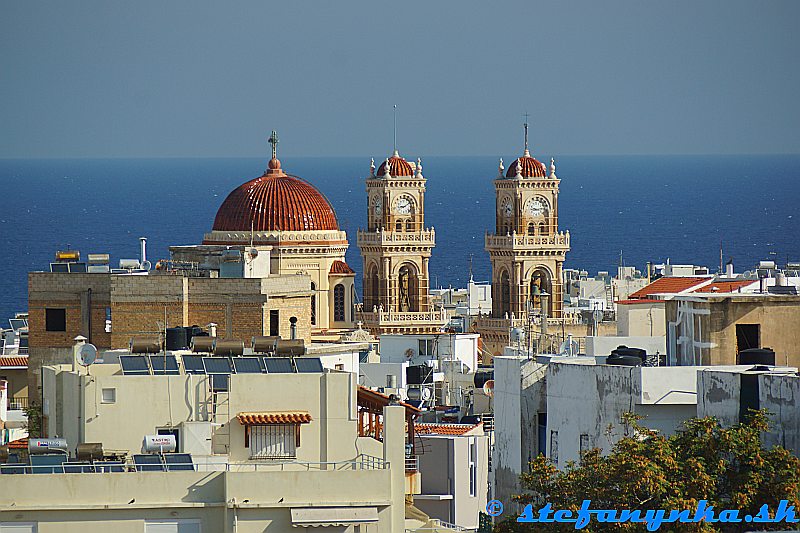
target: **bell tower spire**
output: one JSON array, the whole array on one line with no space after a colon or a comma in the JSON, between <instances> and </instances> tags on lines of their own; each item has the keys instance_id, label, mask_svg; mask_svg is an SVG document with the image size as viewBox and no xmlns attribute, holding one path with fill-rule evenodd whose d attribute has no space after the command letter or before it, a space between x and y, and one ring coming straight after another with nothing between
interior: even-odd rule
<instances>
[{"instance_id":1,"label":"bell tower spire","mask_svg":"<svg viewBox=\"0 0 800 533\"><path fill-rule=\"evenodd\" d=\"M530 157L529 147L528 142L528 122L529 114L526 112L524 115L525 119L524 126L524 157Z\"/></svg>"}]
</instances>

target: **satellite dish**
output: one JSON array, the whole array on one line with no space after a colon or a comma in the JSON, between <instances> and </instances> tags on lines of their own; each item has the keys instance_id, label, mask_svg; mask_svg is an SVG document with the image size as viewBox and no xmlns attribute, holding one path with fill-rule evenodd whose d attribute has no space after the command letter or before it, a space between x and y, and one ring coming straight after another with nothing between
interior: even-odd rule
<instances>
[{"instance_id":1,"label":"satellite dish","mask_svg":"<svg viewBox=\"0 0 800 533\"><path fill-rule=\"evenodd\" d=\"M494 391L493 393L494 387L494 380L490 379L485 382L483 386L483 391L485 395L489 397L493 397Z\"/></svg>"},{"instance_id":2,"label":"satellite dish","mask_svg":"<svg viewBox=\"0 0 800 533\"><path fill-rule=\"evenodd\" d=\"M431 399L432 394L430 389L428 388L423 388L422 391L422 400L427 401Z\"/></svg>"},{"instance_id":3,"label":"satellite dish","mask_svg":"<svg viewBox=\"0 0 800 533\"><path fill-rule=\"evenodd\" d=\"M520 342L524 341L525 333L524 329L517 327L518 328L513 328L510 333L511 333L511 341L514 342Z\"/></svg>"},{"instance_id":4,"label":"satellite dish","mask_svg":"<svg viewBox=\"0 0 800 533\"><path fill-rule=\"evenodd\" d=\"M409 388L407 391L407 396L408 400L415 401L419 401L422 397L422 393L420 389L418 388Z\"/></svg>"},{"instance_id":5,"label":"satellite dish","mask_svg":"<svg viewBox=\"0 0 800 533\"><path fill-rule=\"evenodd\" d=\"M87 367L91 365L96 362L97 358L97 349L94 345L90 344L85 344L81 346L78 352L78 358L81 365Z\"/></svg>"},{"instance_id":6,"label":"satellite dish","mask_svg":"<svg viewBox=\"0 0 800 533\"><path fill-rule=\"evenodd\" d=\"M412 359L415 354L414 350L412 348L408 348L404 353L407 359Z\"/></svg>"},{"instance_id":7,"label":"satellite dish","mask_svg":"<svg viewBox=\"0 0 800 533\"><path fill-rule=\"evenodd\" d=\"M255 258L257 257L259 252L258 251L256 248L252 248L249 250L249 254L251 258Z\"/></svg>"},{"instance_id":8,"label":"satellite dish","mask_svg":"<svg viewBox=\"0 0 800 533\"><path fill-rule=\"evenodd\" d=\"M142 262L140 266L142 270L150 271L152 266L150 261L146 260Z\"/></svg>"}]
</instances>

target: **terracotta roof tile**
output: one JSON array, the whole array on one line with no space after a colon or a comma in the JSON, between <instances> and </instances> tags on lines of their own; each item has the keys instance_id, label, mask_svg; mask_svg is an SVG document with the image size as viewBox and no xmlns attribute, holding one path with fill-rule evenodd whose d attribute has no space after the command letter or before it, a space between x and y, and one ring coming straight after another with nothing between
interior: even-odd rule
<instances>
[{"instance_id":1,"label":"terracotta roof tile","mask_svg":"<svg viewBox=\"0 0 800 533\"><path fill-rule=\"evenodd\" d=\"M337 260L332 263L330 271L331 274L337 274L354 275L355 271L344 261Z\"/></svg>"},{"instance_id":2,"label":"terracotta roof tile","mask_svg":"<svg viewBox=\"0 0 800 533\"><path fill-rule=\"evenodd\" d=\"M28 357L20 356L6 356L4 357L0 357L0 367L28 367Z\"/></svg>"},{"instance_id":3,"label":"terracotta roof tile","mask_svg":"<svg viewBox=\"0 0 800 533\"><path fill-rule=\"evenodd\" d=\"M457 436L464 435L482 425L480 424L458 424L450 423L446 424L428 423L417 423L415 426L415 432L420 435L432 434L441 435L448 435Z\"/></svg>"},{"instance_id":4,"label":"terracotta roof tile","mask_svg":"<svg viewBox=\"0 0 800 533\"><path fill-rule=\"evenodd\" d=\"M709 281L712 278L706 277L662 277L630 295L629 299L641 299L655 294L672 293L677 293L685 291L702 283Z\"/></svg>"},{"instance_id":5,"label":"terracotta roof tile","mask_svg":"<svg viewBox=\"0 0 800 533\"><path fill-rule=\"evenodd\" d=\"M636 304L644 304L658 302L663 302L663 300L659 300L646 298L639 299L635 299L621 300L614 302L621 305Z\"/></svg>"},{"instance_id":6,"label":"terracotta roof tile","mask_svg":"<svg viewBox=\"0 0 800 533\"><path fill-rule=\"evenodd\" d=\"M410 164L403 158L398 155L394 155L388 159L390 168L390 175L394 177L404 177L413 176L413 170ZM386 161L384 161L377 170L376 177L383 177L385 174Z\"/></svg>"},{"instance_id":7,"label":"terracotta roof tile","mask_svg":"<svg viewBox=\"0 0 800 533\"><path fill-rule=\"evenodd\" d=\"M754 280L734 280L732 281L717 281L694 290L691 292L700 293L708 293L713 292L728 293L735 292L740 289L757 282Z\"/></svg>"},{"instance_id":8,"label":"terracotta roof tile","mask_svg":"<svg viewBox=\"0 0 800 533\"><path fill-rule=\"evenodd\" d=\"M8 449L23 449L28 450L28 438L22 438L12 441L7 444Z\"/></svg>"},{"instance_id":9,"label":"terracotta roof tile","mask_svg":"<svg viewBox=\"0 0 800 533\"><path fill-rule=\"evenodd\" d=\"M241 425L283 424L294 424L307 423L311 422L312 418L308 412L302 411L289 411L285 412L255 412L239 413L236 418Z\"/></svg>"},{"instance_id":10,"label":"terracotta roof tile","mask_svg":"<svg viewBox=\"0 0 800 533\"><path fill-rule=\"evenodd\" d=\"M521 172L522 177L529 178L533 177L538 178L545 178L546 174L545 165L529 155L524 155L511 163L508 168L506 175L506 177L511 178L516 177L517 171L517 167L520 163L522 165Z\"/></svg>"}]
</instances>

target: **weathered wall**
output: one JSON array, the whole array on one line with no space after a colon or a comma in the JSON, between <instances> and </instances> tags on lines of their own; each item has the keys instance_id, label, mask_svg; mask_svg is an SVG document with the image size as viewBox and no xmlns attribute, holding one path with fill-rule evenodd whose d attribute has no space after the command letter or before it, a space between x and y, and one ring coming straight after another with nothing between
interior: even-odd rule
<instances>
[{"instance_id":1,"label":"weathered wall","mask_svg":"<svg viewBox=\"0 0 800 533\"><path fill-rule=\"evenodd\" d=\"M617 304L617 335L622 336L666 336L665 303L662 301L653 303Z\"/></svg>"},{"instance_id":2,"label":"weathered wall","mask_svg":"<svg viewBox=\"0 0 800 533\"><path fill-rule=\"evenodd\" d=\"M796 375L774 375L764 374L759 377L759 395L760 407L768 410L772 415L772 428L764 437L764 444L768 447L779 445L788 449L797 455L800 455L800 378Z\"/></svg>"}]
</instances>

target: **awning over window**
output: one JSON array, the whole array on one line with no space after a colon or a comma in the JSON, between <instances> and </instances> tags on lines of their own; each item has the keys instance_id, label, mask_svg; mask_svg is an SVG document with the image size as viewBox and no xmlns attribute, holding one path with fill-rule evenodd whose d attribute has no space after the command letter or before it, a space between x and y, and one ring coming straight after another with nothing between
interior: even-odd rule
<instances>
[{"instance_id":1,"label":"awning over window","mask_svg":"<svg viewBox=\"0 0 800 533\"><path fill-rule=\"evenodd\" d=\"M285 411L283 412L245 412L237 414L237 419L240 424L245 426L252 425L275 424L294 424L309 423L312 419L310 414L305 411Z\"/></svg>"},{"instance_id":2,"label":"awning over window","mask_svg":"<svg viewBox=\"0 0 800 533\"><path fill-rule=\"evenodd\" d=\"M315 507L313 508L292 508L291 513L292 523L293 527L329 527L354 525L376 523L378 522L378 512L376 507Z\"/></svg>"}]
</instances>

